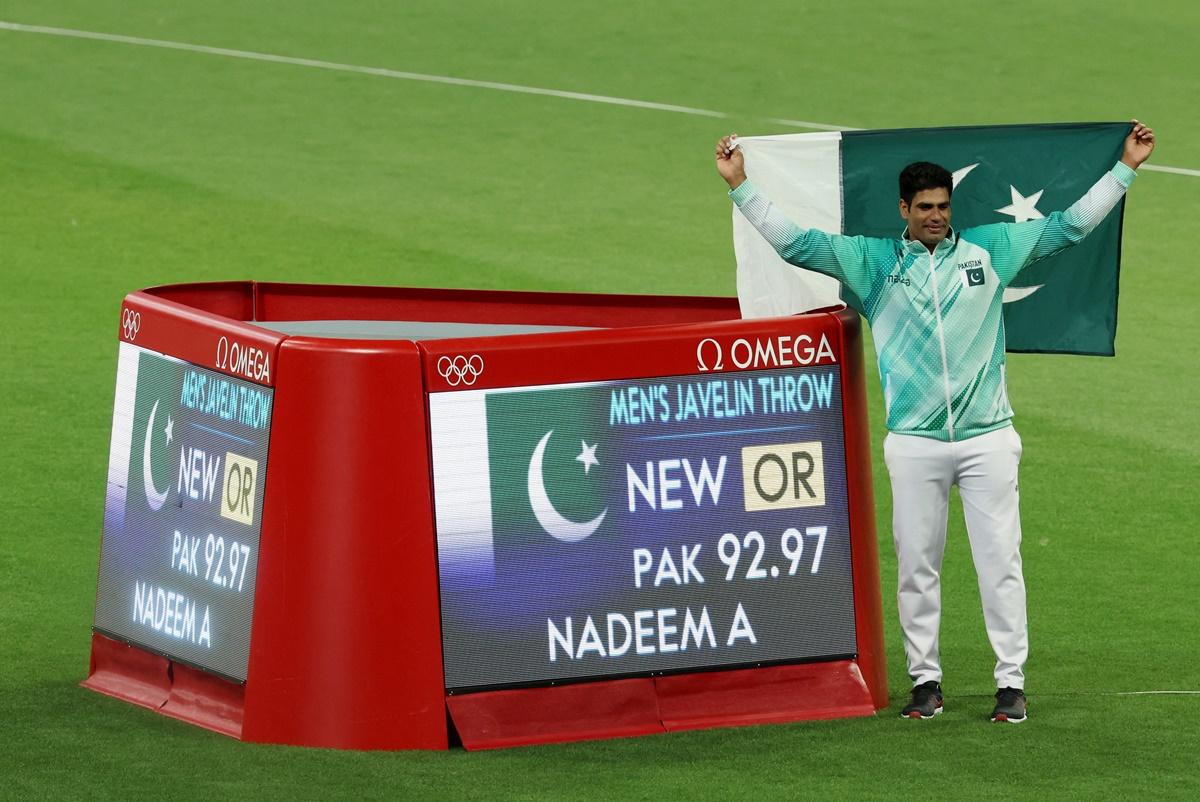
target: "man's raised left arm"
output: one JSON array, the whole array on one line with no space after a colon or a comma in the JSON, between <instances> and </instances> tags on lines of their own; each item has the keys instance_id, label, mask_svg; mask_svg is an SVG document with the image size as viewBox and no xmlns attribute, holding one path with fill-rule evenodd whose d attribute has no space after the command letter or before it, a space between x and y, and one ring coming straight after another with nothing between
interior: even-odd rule
<instances>
[{"instance_id":1,"label":"man's raised left arm","mask_svg":"<svg viewBox=\"0 0 1200 802\"><path fill-rule=\"evenodd\" d=\"M993 251L994 265L1003 285L1007 286L1024 267L1079 243L1098 226L1117 205L1136 176L1136 170L1149 157L1155 146L1153 130L1134 119L1131 131L1125 140L1122 158L1091 187L1088 192L1065 211L1052 213L1043 219L1001 226L1004 243Z\"/></svg>"}]
</instances>

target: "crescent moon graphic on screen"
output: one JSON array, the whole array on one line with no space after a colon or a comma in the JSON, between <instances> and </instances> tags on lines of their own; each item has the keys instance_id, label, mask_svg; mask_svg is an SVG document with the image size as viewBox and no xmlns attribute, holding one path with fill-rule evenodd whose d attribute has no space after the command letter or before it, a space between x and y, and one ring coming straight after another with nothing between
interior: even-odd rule
<instances>
[{"instance_id":1,"label":"crescent moon graphic on screen","mask_svg":"<svg viewBox=\"0 0 1200 802\"><path fill-rule=\"evenodd\" d=\"M553 431L552 429L543 436L534 451L528 469L528 492L532 508L538 522L547 533L562 542L573 543L581 541L595 532L607 515L607 508L594 518L589 521L581 523L569 520L560 514L553 505L546 492L543 475L543 458L545 449Z\"/></svg>"},{"instance_id":2,"label":"crescent moon graphic on screen","mask_svg":"<svg viewBox=\"0 0 1200 802\"><path fill-rule=\"evenodd\" d=\"M1037 285L1026 287L1010 287L1003 290L1002 303L1012 303L1023 299L1031 295L1043 287L1045 285ZM978 167L980 163L974 163L952 172L952 186L955 190L971 171Z\"/></svg>"},{"instance_id":3,"label":"crescent moon graphic on screen","mask_svg":"<svg viewBox=\"0 0 1200 802\"><path fill-rule=\"evenodd\" d=\"M159 400L156 400L152 408L146 430L143 457L143 473L144 487L148 505L154 511L158 511L163 506L169 491L159 492L155 487L151 471L151 439Z\"/></svg>"}]
</instances>

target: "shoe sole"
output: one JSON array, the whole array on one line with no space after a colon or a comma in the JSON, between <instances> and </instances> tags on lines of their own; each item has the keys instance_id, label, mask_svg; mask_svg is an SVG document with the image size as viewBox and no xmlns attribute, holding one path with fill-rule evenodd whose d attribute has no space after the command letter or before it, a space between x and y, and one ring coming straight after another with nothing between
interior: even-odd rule
<instances>
[{"instance_id":1,"label":"shoe sole","mask_svg":"<svg viewBox=\"0 0 1200 802\"><path fill-rule=\"evenodd\" d=\"M902 713L900 717L904 719L915 719L928 720L933 718L943 712L943 707L941 706L935 708L933 715L928 716L921 715L917 710L907 714Z\"/></svg>"},{"instance_id":2,"label":"shoe sole","mask_svg":"<svg viewBox=\"0 0 1200 802\"><path fill-rule=\"evenodd\" d=\"M1010 718L1004 714L1000 714L991 718L991 722L1000 723L1020 724L1027 720L1028 715L1022 717L1018 719L1014 718Z\"/></svg>"}]
</instances>

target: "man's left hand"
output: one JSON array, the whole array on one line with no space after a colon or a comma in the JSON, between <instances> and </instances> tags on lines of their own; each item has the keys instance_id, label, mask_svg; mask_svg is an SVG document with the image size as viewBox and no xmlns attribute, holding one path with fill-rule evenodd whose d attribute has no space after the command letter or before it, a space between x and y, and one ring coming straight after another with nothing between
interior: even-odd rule
<instances>
[{"instance_id":1,"label":"man's left hand","mask_svg":"<svg viewBox=\"0 0 1200 802\"><path fill-rule=\"evenodd\" d=\"M1128 166L1135 170L1150 157L1155 145L1155 138L1152 129L1134 119L1132 122L1133 126L1124 143L1124 151L1121 161Z\"/></svg>"}]
</instances>

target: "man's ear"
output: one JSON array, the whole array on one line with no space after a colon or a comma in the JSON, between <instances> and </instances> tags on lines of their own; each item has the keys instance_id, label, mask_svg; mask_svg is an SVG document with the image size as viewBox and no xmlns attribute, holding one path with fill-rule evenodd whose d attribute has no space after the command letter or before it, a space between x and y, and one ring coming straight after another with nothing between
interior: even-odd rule
<instances>
[{"instance_id":1,"label":"man's ear","mask_svg":"<svg viewBox=\"0 0 1200 802\"><path fill-rule=\"evenodd\" d=\"M907 220L909 216L909 206L902 197L899 200L899 213L901 217L905 220Z\"/></svg>"}]
</instances>

